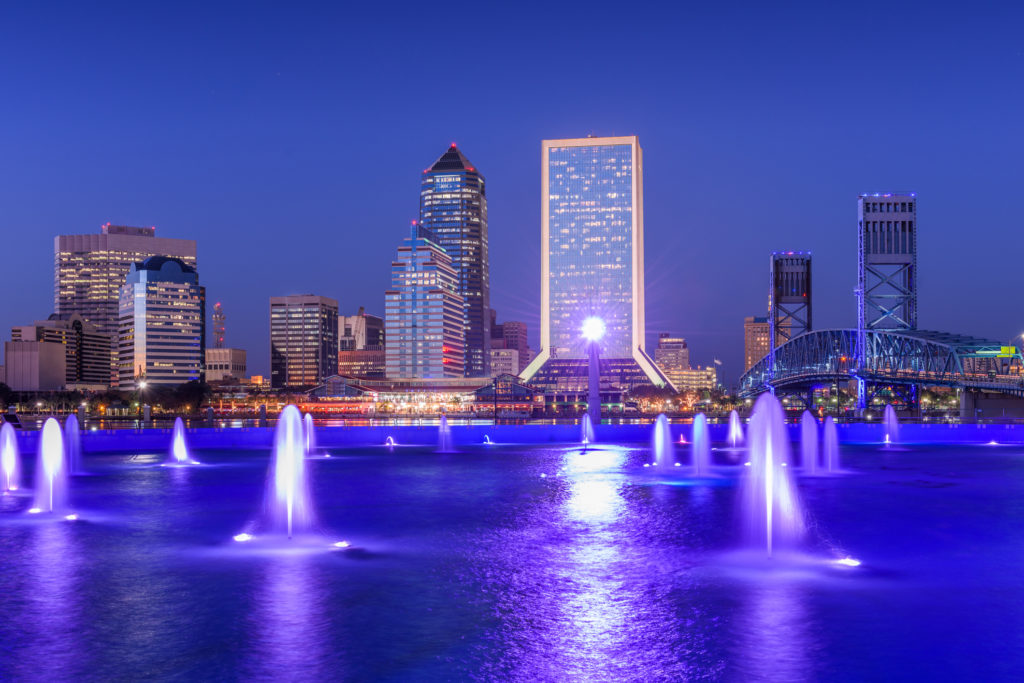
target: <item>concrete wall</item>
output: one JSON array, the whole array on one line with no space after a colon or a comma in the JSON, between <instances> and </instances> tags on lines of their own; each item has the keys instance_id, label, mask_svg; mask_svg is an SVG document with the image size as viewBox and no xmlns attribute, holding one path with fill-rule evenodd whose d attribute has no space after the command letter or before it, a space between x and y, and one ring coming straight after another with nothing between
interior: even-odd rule
<instances>
[{"instance_id":1,"label":"concrete wall","mask_svg":"<svg viewBox=\"0 0 1024 683\"><path fill-rule=\"evenodd\" d=\"M14 391L58 391L64 387L66 379L66 352L63 344L51 342L25 341L11 341L4 344L5 356L6 384Z\"/></svg>"}]
</instances>

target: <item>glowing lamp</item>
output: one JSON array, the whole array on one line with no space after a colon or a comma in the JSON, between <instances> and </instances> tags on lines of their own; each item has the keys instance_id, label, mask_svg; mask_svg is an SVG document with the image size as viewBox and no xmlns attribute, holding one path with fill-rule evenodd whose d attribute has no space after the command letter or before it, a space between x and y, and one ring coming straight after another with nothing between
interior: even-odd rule
<instances>
[{"instance_id":1,"label":"glowing lamp","mask_svg":"<svg viewBox=\"0 0 1024 683\"><path fill-rule=\"evenodd\" d=\"M606 331L606 326L602 319L596 316L592 316L585 319L582 326L581 331L584 338L591 342L599 341L604 335Z\"/></svg>"},{"instance_id":2,"label":"glowing lamp","mask_svg":"<svg viewBox=\"0 0 1024 683\"><path fill-rule=\"evenodd\" d=\"M245 533L241 533L234 536L233 540L237 542L246 542L252 540L252 535Z\"/></svg>"},{"instance_id":3,"label":"glowing lamp","mask_svg":"<svg viewBox=\"0 0 1024 683\"><path fill-rule=\"evenodd\" d=\"M835 564L842 566L852 567L856 567L861 565L860 561L856 559L847 557L848 558L844 558L835 560Z\"/></svg>"},{"instance_id":4,"label":"glowing lamp","mask_svg":"<svg viewBox=\"0 0 1024 683\"><path fill-rule=\"evenodd\" d=\"M334 547L342 549L350 547L350 543L346 541L340 541L335 543L334 542Z\"/></svg>"}]
</instances>

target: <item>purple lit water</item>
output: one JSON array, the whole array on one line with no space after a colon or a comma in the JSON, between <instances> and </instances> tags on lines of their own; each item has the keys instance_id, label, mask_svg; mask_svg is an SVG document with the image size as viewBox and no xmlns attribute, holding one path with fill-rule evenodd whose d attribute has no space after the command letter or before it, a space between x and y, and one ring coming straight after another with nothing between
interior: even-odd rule
<instances>
[{"instance_id":1,"label":"purple lit water","mask_svg":"<svg viewBox=\"0 0 1024 683\"><path fill-rule=\"evenodd\" d=\"M3 578L0 680L257 680L829 680L1017 680L1024 663L1024 579L1017 570L1024 561L1024 446L904 446L898 453L876 446L843 445L845 476L799 480L804 509L815 520L806 537L809 557L857 557L865 564L855 568L744 565L736 562L739 466L717 460L714 486L651 478L647 443L633 447L599 444L583 453L577 445L463 445L459 458L435 454L434 445L338 448L334 459L306 461L321 524L362 550L298 555L248 555L229 539L249 517L263 490L270 451L198 450L202 468L158 468L164 451L85 456L90 477L74 478L69 498L84 521L27 524L15 507L29 502L16 496L0 497L0 574ZM32 481L35 458L26 458L25 481Z\"/></svg>"}]
</instances>

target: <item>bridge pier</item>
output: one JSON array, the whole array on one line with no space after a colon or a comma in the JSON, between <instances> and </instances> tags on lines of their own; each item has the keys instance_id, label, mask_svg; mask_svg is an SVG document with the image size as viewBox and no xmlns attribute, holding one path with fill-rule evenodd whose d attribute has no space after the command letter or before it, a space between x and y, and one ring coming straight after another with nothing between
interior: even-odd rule
<instances>
[{"instance_id":1,"label":"bridge pier","mask_svg":"<svg viewBox=\"0 0 1024 683\"><path fill-rule=\"evenodd\" d=\"M963 389L960 393L960 419L969 420L989 418L1024 418L1024 397L1008 395L1002 393Z\"/></svg>"}]
</instances>

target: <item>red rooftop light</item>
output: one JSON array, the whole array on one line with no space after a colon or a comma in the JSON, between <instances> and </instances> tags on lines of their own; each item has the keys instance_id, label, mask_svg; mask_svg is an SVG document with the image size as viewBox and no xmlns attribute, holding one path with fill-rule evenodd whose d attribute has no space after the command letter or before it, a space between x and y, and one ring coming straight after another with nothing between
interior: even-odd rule
<instances>
[{"instance_id":1,"label":"red rooftop light","mask_svg":"<svg viewBox=\"0 0 1024 683\"><path fill-rule=\"evenodd\" d=\"M451 148L455 148L456 147L456 143L454 142L451 143Z\"/></svg>"}]
</instances>

